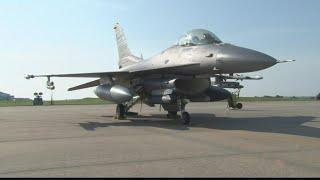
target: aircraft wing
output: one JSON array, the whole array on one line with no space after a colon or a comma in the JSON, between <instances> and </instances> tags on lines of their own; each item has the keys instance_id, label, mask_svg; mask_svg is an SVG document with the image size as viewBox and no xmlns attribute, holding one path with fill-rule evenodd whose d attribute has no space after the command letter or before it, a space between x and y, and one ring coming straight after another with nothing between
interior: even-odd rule
<instances>
[{"instance_id":1,"label":"aircraft wing","mask_svg":"<svg viewBox=\"0 0 320 180\"><path fill-rule=\"evenodd\" d=\"M75 77L90 78L109 77L127 75L129 74L129 72L121 71L116 71L114 72L104 72L90 73L86 73L68 74L58 74L40 75L28 75L24 78L29 79L37 77Z\"/></svg>"},{"instance_id":2,"label":"aircraft wing","mask_svg":"<svg viewBox=\"0 0 320 180\"><path fill-rule=\"evenodd\" d=\"M185 69L198 66L201 64L199 63L190 63L186 64L180 65L175 65L167 67L163 67L157 68L147 69L135 70L129 71L131 74L138 75L157 74L166 74L170 73L171 74L184 75L183 71L185 71Z\"/></svg>"},{"instance_id":3,"label":"aircraft wing","mask_svg":"<svg viewBox=\"0 0 320 180\"><path fill-rule=\"evenodd\" d=\"M201 65L198 63L190 63L188 64L178 65L167 67L155 68L151 69L147 69L123 71L103 72L91 73L87 73L67 74L58 74L38 75L29 75L25 76L26 79L30 79L38 77L73 77L92 78L97 78L121 76L138 75L152 74L167 73L178 73L179 75L179 72L176 72L181 68L186 68Z\"/></svg>"},{"instance_id":4,"label":"aircraft wing","mask_svg":"<svg viewBox=\"0 0 320 180\"><path fill-rule=\"evenodd\" d=\"M140 77L151 74L167 74L169 73L174 74L183 75L182 72L178 72L183 68L187 68L201 65L198 63L189 63L191 64L177 65L168 67L164 67L151 69L144 69L128 71L120 71L108 72L88 73L66 74L59 74L37 75L29 75L25 76L26 79L30 79L38 77L44 77L48 78L48 80L47 85L49 89L53 89L55 88L53 82L49 81L51 77L72 77L93 78L102 78L107 77L111 78L113 77L125 79L127 78L140 76ZM68 91L70 91L82 89L96 86L100 85L100 79L98 79L93 81L73 87L68 89Z\"/></svg>"}]
</instances>

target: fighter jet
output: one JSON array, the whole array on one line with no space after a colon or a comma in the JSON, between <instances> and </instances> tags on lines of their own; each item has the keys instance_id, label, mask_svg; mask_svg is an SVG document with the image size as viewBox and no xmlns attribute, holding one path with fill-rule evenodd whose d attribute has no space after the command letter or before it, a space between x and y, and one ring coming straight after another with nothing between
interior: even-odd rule
<instances>
[{"instance_id":1,"label":"fighter jet","mask_svg":"<svg viewBox=\"0 0 320 180\"><path fill-rule=\"evenodd\" d=\"M241 73L257 71L268 68L278 63L294 61L293 60L281 61L263 53L231 44L222 42L214 33L204 29L195 29L188 32L181 37L177 43L158 54L148 59L143 59L132 54L129 48L123 31L119 23L116 23L114 27L118 49L119 60L118 65L119 69L112 72L104 72L69 74L28 75L24 78L28 79L38 77L47 77L47 88L52 90L55 88L54 83L49 79L52 77L70 77L93 78L96 80L70 88L67 91L72 91L96 86L95 93L99 98L116 103L116 118L120 119L124 119L133 105L140 102L152 107L158 104L168 113L168 118L177 117L180 111L180 118L184 124L190 124L190 116L186 109L186 105L189 101L194 102L212 102L228 99L231 107L240 109L243 104L233 102L232 93L225 88L243 88L238 82L227 82L228 79L244 80L249 79L263 79L259 76L245 76L235 74Z\"/></svg>"}]
</instances>

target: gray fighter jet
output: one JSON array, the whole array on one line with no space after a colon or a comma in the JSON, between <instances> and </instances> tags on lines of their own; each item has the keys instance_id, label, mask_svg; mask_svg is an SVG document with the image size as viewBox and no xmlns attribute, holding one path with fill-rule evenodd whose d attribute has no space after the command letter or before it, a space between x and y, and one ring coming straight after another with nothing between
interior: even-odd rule
<instances>
[{"instance_id":1,"label":"gray fighter jet","mask_svg":"<svg viewBox=\"0 0 320 180\"><path fill-rule=\"evenodd\" d=\"M231 93L224 88L232 88L239 89L243 87L237 82L227 82L228 79L244 80L247 79L260 79L263 77L257 76L250 77L234 74L257 71L268 68L278 63L294 61L292 60L280 61L266 54L253 50L222 42L216 35L209 31L202 29L195 29L188 32L174 45L154 56L145 60L133 55L129 49L122 28L118 22L113 29L115 29L119 55L118 70L111 72L81 73L75 74L28 75L24 78L28 79L38 77L47 77L47 88L52 90L55 88L54 83L49 79L52 77L71 77L96 78L96 80L74 87L67 89L70 91L97 86L94 93L101 99L111 101L117 104L116 113L116 118L123 119L129 113L129 109L135 104L139 102L152 106L159 103L168 114L168 118L177 117L177 112L181 112L181 118L184 124L190 124L190 114L184 110L188 101L195 102L213 102L228 99L229 105L233 108L241 108L242 104L235 102Z\"/></svg>"}]
</instances>

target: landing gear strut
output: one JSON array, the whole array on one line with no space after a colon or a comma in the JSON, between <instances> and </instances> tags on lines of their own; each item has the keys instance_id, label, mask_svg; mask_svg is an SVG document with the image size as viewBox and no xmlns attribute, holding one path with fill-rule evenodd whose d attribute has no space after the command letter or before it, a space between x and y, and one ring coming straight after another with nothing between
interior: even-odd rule
<instances>
[{"instance_id":1,"label":"landing gear strut","mask_svg":"<svg viewBox=\"0 0 320 180\"><path fill-rule=\"evenodd\" d=\"M242 103L238 103L237 100L238 99L239 99L240 90L239 88L236 92L232 93L231 92L231 96L228 100L228 103L229 107L236 109L242 109L243 106Z\"/></svg>"},{"instance_id":2,"label":"landing gear strut","mask_svg":"<svg viewBox=\"0 0 320 180\"><path fill-rule=\"evenodd\" d=\"M136 116L139 114L135 112L131 112L129 111L131 107L133 107L140 99L139 95L138 97L134 97L131 101L127 102L124 104L118 104L116 108L116 114L115 119L119 119L119 120L127 118L125 117L127 116Z\"/></svg>"},{"instance_id":3,"label":"landing gear strut","mask_svg":"<svg viewBox=\"0 0 320 180\"><path fill-rule=\"evenodd\" d=\"M183 124L188 125L190 124L190 118L191 120L189 113L185 111L185 107L188 102L187 100L182 98L183 97L176 96L175 101L171 103L167 104L162 104L162 107L168 112L167 117L167 118L172 119L179 119L181 120ZM179 111L179 116L178 114Z\"/></svg>"},{"instance_id":4,"label":"landing gear strut","mask_svg":"<svg viewBox=\"0 0 320 180\"><path fill-rule=\"evenodd\" d=\"M125 110L125 106L122 104L118 104L116 108L116 117L114 118L121 120L121 119L125 119L125 114L126 114Z\"/></svg>"},{"instance_id":5,"label":"landing gear strut","mask_svg":"<svg viewBox=\"0 0 320 180\"><path fill-rule=\"evenodd\" d=\"M180 110L181 114L181 119L184 125L189 125L190 123L190 118L191 120L189 113L185 111L185 108L186 102L183 102L183 99L179 98L178 99L178 106Z\"/></svg>"}]
</instances>

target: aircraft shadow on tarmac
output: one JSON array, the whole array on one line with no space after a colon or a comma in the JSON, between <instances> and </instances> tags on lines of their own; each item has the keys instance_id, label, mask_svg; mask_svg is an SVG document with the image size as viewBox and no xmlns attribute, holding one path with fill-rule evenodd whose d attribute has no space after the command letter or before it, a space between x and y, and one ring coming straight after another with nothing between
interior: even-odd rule
<instances>
[{"instance_id":1,"label":"aircraft shadow on tarmac","mask_svg":"<svg viewBox=\"0 0 320 180\"><path fill-rule=\"evenodd\" d=\"M165 114L157 114L150 116L141 116L129 117L125 120L121 120L103 123L99 122L95 122L79 123L80 126L86 130L90 131L94 131L98 128L106 128L112 126L139 126L163 128L167 129L178 130L188 130L192 128L197 127L212 129L225 130L241 130L257 132L276 133L320 138L320 128L312 127L303 125L304 123L313 121L317 117L309 116L299 116L283 117L279 116L261 117L247 117L243 118L231 117L215 117L214 114L202 114L193 113L191 125L188 126L182 125L180 119L167 119Z\"/></svg>"}]
</instances>

